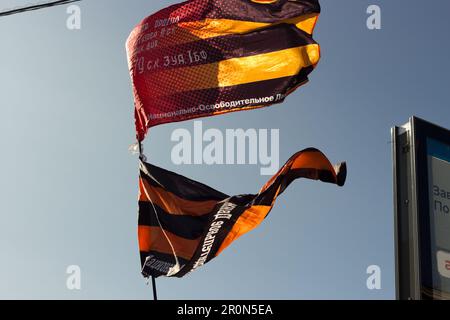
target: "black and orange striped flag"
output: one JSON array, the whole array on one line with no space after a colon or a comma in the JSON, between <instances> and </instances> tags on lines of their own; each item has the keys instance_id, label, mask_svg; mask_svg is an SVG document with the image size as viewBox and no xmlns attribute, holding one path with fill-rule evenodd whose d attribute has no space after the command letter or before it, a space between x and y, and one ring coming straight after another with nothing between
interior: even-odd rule
<instances>
[{"instance_id":1,"label":"black and orange striped flag","mask_svg":"<svg viewBox=\"0 0 450 320\"><path fill-rule=\"evenodd\" d=\"M149 127L160 124L266 106L282 102L288 94L307 81L308 76L320 59L320 47L311 37L320 12L319 0L190 0L164 9L144 19L132 32L127 41L127 51L134 96L137 138L142 142Z\"/></svg>"},{"instance_id":2,"label":"black and orange striped flag","mask_svg":"<svg viewBox=\"0 0 450 320\"><path fill-rule=\"evenodd\" d=\"M276 199L288 186L296 178L307 178L335 184L343 186L346 176L346 167L344 162L333 167L328 159L319 150L310 148L297 153L265 184L258 194L229 196L191 179L141 161L140 170L139 223L138 233L142 272L145 277L172 276L181 277L201 266L217 256L227 247L239 237L257 227L271 211Z\"/></svg>"}]
</instances>

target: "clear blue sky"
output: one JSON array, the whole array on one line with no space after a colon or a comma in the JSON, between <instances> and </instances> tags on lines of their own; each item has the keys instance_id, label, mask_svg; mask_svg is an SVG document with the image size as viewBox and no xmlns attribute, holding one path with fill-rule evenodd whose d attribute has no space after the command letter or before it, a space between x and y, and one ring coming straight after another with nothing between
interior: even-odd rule
<instances>
[{"instance_id":1,"label":"clear blue sky","mask_svg":"<svg viewBox=\"0 0 450 320\"><path fill-rule=\"evenodd\" d=\"M321 0L323 11L314 36L322 46L323 57L309 84L290 96L284 104L276 107L204 119L205 128L280 128L280 162L284 161L296 151L313 145L325 152L333 162L347 160L349 173L345 188L308 181L297 181L279 199L271 214L261 227L237 241L218 258L186 278L158 280L159 296L165 299L390 299L394 297L393 213L390 126L405 123L410 115L416 115L450 128L449 86L450 60L449 20L450 2L446 0L421 1L417 0ZM65 7L0 18L0 144L2 148L0 163L0 298L115 299L151 299L151 290L141 278L136 237L137 197L137 159L126 151L134 139L133 104L125 50L125 40L136 23L149 14L176 1L151 0L84 0L79 4L82 11L82 30L67 30ZM267 177L259 176L259 166L175 166L170 159L172 130L181 127L193 130L190 121L152 129L145 145L151 162L208 184L228 194L254 193L265 183ZM369 4L379 4L382 10L382 30L372 32L366 28L366 9ZM80 265L82 272L82 291L69 291L66 287L66 266ZM382 268L382 290L369 291L366 287L366 267L376 264ZM0 9L29 2L2 0Z\"/></svg>"}]
</instances>

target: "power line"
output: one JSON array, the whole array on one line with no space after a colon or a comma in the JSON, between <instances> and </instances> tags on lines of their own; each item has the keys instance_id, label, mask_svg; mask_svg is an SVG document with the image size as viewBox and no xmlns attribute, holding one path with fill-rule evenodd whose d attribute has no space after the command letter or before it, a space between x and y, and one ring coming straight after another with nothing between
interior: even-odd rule
<instances>
[{"instance_id":1,"label":"power line","mask_svg":"<svg viewBox=\"0 0 450 320\"><path fill-rule=\"evenodd\" d=\"M82 0L60 0L58 1L54 1L43 3L32 5L10 9L3 11L0 12L0 17L12 15L29 11L32 11L50 7L62 5L80 1Z\"/></svg>"}]
</instances>

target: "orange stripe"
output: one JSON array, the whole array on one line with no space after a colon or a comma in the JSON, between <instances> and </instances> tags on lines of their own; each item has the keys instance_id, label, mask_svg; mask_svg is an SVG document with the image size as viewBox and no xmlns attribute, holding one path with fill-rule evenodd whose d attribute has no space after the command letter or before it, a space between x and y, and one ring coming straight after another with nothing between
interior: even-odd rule
<instances>
[{"instance_id":1,"label":"orange stripe","mask_svg":"<svg viewBox=\"0 0 450 320\"><path fill-rule=\"evenodd\" d=\"M223 242L220 247L216 255L217 256L233 242L244 234L249 232L257 227L265 218L272 208L271 206L267 206L255 205L247 209L238 219L231 230L228 234Z\"/></svg>"},{"instance_id":2,"label":"orange stripe","mask_svg":"<svg viewBox=\"0 0 450 320\"><path fill-rule=\"evenodd\" d=\"M152 202L157 205L167 213L175 215L182 215L199 216L207 214L211 212L217 203L217 200L193 201L184 199L161 188L152 186L141 178L140 177L139 182L140 193L139 194L139 201Z\"/></svg>"},{"instance_id":3,"label":"orange stripe","mask_svg":"<svg viewBox=\"0 0 450 320\"><path fill-rule=\"evenodd\" d=\"M173 255L173 253L169 243L161 229L162 228L157 227L145 226L139 226L138 229L139 249L143 252L147 252L151 250L166 254ZM175 235L165 230L165 232L174 247L175 252L177 256L187 260L190 260L194 254L199 244L200 239L192 240L186 239Z\"/></svg>"},{"instance_id":4,"label":"orange stripe","mask_svg":"<svg viewBox=\"0 0 450 320\"><path fill-rule=\"evenodd\" d=\"M334 172L333 167L329 161L322 153L316 151L314 152L307 152L303 153L298 157L294 159L290 169L307 168L313 168L319 170L330 170Z\"/></svg>"},{"instance_id":5,"label":"orange stripe","mask_svg":"<svg viewBox=\"0 0 450 320\"><path fill-rule=\"evenodd\" d=\"M328 170L335 175L336 175L333 165L329 161L321 152L315 151L308 151L304 152L301 152L290 159L261 189L259 193L261 193L268 189L276 179L279 176L293 169L305 169Z\"/></svg>"},{"instance_id":6,"label":"orange stripe","mask_svg":"<svg viewBox=\"0 0 450 320\"><path fill-rule=\"evenodd\" d=\"M273 197L273 200L270 206L254 205L247 209L238 219L220 247L216 255L218 255L233 242L241 236L257 227L264 219L271 210L280 190L281 186L279 186ZM327 170L336 175L334 168L324 154L318 151L304 151L296 154L282 167L278 173L271 178L261 190L260 194L267 190L267 189L275 180L279 176L286 173L291 170L299 169L306 168L304 169Z\"/></svg>"}]
</instances>

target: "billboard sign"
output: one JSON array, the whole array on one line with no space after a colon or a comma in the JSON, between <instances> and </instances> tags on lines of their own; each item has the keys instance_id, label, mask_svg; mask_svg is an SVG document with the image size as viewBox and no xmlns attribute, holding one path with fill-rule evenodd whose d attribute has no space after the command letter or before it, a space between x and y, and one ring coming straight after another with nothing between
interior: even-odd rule
<instances>
[{"instance_id":1,"label":"billboard sign","mask_svg":"<svg viewBox=\"0 0 450 320\"><path fill-rule=\"evenodd\" d=\"M413 116L407 124L392 129L394 166L394 190L396 246L396 267L397 299L450 299L450 131Z\"/></svg>"}]
</instances>

